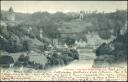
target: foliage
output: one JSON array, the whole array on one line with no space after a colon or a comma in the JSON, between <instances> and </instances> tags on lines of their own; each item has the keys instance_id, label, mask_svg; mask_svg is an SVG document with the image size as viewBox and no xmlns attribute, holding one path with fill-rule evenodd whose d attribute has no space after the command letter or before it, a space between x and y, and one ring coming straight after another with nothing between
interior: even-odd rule
<instances>
[{"instance_id":1,"label":"foliage","mask_svg":"<svg viewBox=\"0 0 128 82\"><path fill-rule=\"evenodd\" d=\"M61 35L59 35L58 27L57 23L56 25L54 21L53 23L53 20L47 18L45 19L44 17L44 19L40 21L39 26L39 27L43 29L43 30L49 38L57 38Z\"/></svg>"},{"instance_id":2,"label":"foliage","mask_svg":"<svg viewBox=\"0 0 128 82\"><path fill-rule=\"evenodd\" d=\"M79 55L77 51L75 50L70 50L68 51L64 51L56 52L49 54L51 56L47 56L48 61L45 68L48 68L50 66L62 65L66 65L70 63L72 61L76 59L78 59Z\"/></svg>"},{"instance_id":3,"label":"foliage","mask_svg":"<svg viewBox=\"0 0 128 82\"><path fill-rule=\"evenodd\" d=\"M128 38L127 40L128 33L128 29L127 32L123 35L118 35L117 38L108 44L103 43L98 49L97 47L96 53L96 57L97 55L99 59L100 56L105 56L107 53L108 57L108 58L106 62L109 62L110 64L122 62L126 62L127 60L127 48L128 48L127 44ZM112 45L114 49L111 48ZM104 59L105 61L105 58Z\"/></svg>"},{"instance_id":4,"label":"foliage","mask_svg":"<svg viewBox=\"0 0 128 82\"><path fill-rule=\"evenodd\" d=\"M111 32L106 30L107 31L103 30L105 31L100 31L98 32L100 37L103 39L107 40L108 39L111 37Z\"/></svg>"},{"instance_id":5,"label":"foliage","mask_svg":"<svg viewBox=\"0 0 128 82\"><path fill-rule=\"evenodd\" d=\"M68 38L67 37L65 41L68 46L69 44L69 46L74 44L75 43L75 39Z\"/></svg>"},{"instance_id":6,"label":"foliage","mask_svg":"<svg viewBox=\"0 0 128 82\"><path fill-rule=\"evenodd\" d=\"M14 63L14 61L12 57L10 56L6 56L8 55L4 56L0 56L0 66L5 65L7 65L3 67L9 67L9 65Z\"/></svg>"},{"instance_id":7,"label":"foliage","mask_svg":"<svg viewBox=\"0 0 128 82\"><path fill-rule=\"evenodd\" d=\"M87 14L85 20L86 21L91 22L92 23L92 27L91 25L88 29L89 30L97 31L102 38L105 39L109 38L109 37L112 33L113 35L117 36L119 33L120 29L124 26L125 22L127 19L126 20L127 16L127 11L125 10L117 10L116 12L108 13L99 13ZM110 30L113 30L113 32L111 33L110 34ZM105 32L105 34L103 33L101 32Z\"/></svg>"},{"instance_id":8,"label":"foliage","mask_svg":"<svg viewBox=\"0 0 128 82\"><path fill-rule=\"evenodd\" d=\"M112 61L108 58L116 60L115 61L115 62L125 60L127 60L127 42L128 42L126 38L128 36L127 32L125 35L119 35L119 33L120 29L124 26L127 16L127 11L125 10L117 10L116 12L106 13L92 13L86 14L86 15L82 21L78 20L77 21L78 17L77 15L75 19L71 14L59 12L54 13L56 14L51 14L47 12L38 12L31 14L15 13L16 15L16 25L12 26L10 26L7 22L7 28L5 27L0 27L0 35L3 37L0 37L0 50L2 50L6 51L10 53L14 53L24 51L29 51L31 47L34 47L30 45L36 40L41 40L36 43L41 42L42 45L44 41L46 45L46 42L50 43L49 37L51 39L55 38L59 38L61 37L60 34L61 34L58 28L63 28L66 22L67 24L66 28L67 27L72 27L71 31L73 28L81 29L81 27L84 27L84 31L82 28L83 33L85 31L94 31L98 32L99 36L103 39L109 39L112 34L118 37L113 41L111 42L114 46L115 50L112 50L110 46L112 45L108 44L104 44L99 47L96 52L97 57L98 56L103 55L109 55L106 57L108 57L107 61ZM53 65L51 66L58 65L63 65L67 64L75 59L78 59L78 55L77 51L73 50L69 50L71 51L61 52L60 56L57 51L51 54L50 53L51 57L48 57L49 62L48 62L46 66L49 65ZM37 64L34 64L27 59L23 59L26 58L21 56L19 59L21 62L21 60L25 61L33 66L35 65L37 68L41 68L41 65ZM69 44L69 46L74 44L75 40L71 38L67 38L65 41L68 46ZM42 29L43 29L43 36L44 34L46 38L43 38L42 41L39 37L39 30ZM41 50L47 50L46 47L47 46L38 45L40 51ZM29 25L30 27L31 25L32 29L30 33L29 34L27 30ZM3 14L1 16L1 21L2 19L6 23L5 18ZM27 40L24 38L25 36L29 38L29 40ZM91 24L90 26L86 26L86 24ZM18 62L17 62L18 65L23 64ZM115 32L111 32L112 29ZM69 31L69 28L66 30ZM82 35L78 35L78 37L80 36ZM6 13L5 11L4 14ZM31 42L30 40L31 38Z\"/></svg>"}]
</instances>

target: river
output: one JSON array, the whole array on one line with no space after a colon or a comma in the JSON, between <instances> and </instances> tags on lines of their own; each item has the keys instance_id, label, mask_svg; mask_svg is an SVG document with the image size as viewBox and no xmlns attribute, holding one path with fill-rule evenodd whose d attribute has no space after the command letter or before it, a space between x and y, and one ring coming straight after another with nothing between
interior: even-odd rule
<instances>
[{"instance_id":1,"label":"river","mask_svg":"<svg viewBox=\"0 0 128 82\"><path fill-rule=\"evenodd\" d=\"M85 49L79 49L77 50L79 54L79 60L75 60L68 64L68 65L63 66L59 66L49 69L52 70L60 70L67 69L71 69L74 68L72 69L86 68L91 68L92 67L94 63L94 59L96 58L96 54L94 53L92 49L87 49L83 48Z\"/></svg>"}]
</instances>

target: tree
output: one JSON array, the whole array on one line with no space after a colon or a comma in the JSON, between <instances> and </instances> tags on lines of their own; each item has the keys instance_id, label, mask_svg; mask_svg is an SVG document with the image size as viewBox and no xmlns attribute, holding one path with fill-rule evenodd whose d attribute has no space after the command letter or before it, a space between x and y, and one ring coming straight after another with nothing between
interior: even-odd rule
<instances>
[{"instance_id":1,"label":"tree","mask_svg":"<svg viewBox=\"0 0 128 82\"><path fill-rule=\"evenodd\" d=\"M60 34L58 30L58 25L52 20L47 17L44 18L44 19L40 21L39 25L41 25L39 27L43 29L44 33L50 38L56 38L60 37Z\"/></svg>"},{"instance_id":2,"label":"tree","mask_svg":"<svg viewBox=\"0 0 128 82\"><path fill-rule=\"evenodd\" d=\"M12 57L10 56L6 56L8 55L4 56L0 56L0 65L7 65L5 66L9 67L9 65L14 63L14 61Z\"/></svg>"},{"instance_id":3,"label":"tree","mask_svg":"<svg viewBox=\"0 0 128 82\"><path fill-rule=\"evenodd\" d=\"M67 37L65 41L68 46L69 44L69 46L74 44L75 43L75 39L68 38Z\"/></svg>"},{"instance_id":4,"label":"tree","mask_svg":"<svg viewBox=\"0 0 128 82\"><path fill-rule=\"evenodd\" d=\"M104 31L99 31L99 35L101 38L106 40L110 38L111 36L111 35L110 31L106 31L108 30Z\"/></svg>"}]
</instances>

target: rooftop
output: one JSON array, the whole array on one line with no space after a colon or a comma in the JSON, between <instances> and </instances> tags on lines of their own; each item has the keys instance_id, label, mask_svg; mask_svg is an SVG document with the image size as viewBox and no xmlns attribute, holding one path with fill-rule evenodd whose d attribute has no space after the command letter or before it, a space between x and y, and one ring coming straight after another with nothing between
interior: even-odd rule
<instances>
[{"instance_id":1,"label":"rooftop","mask_svg":"<svg viewBox=\"0 0 128 82\"><path fill-rule=\"evenodd\" d=\"M14 12L12 7L10 7L9 10L9 12Z\"/></svg>"}]
</instances>

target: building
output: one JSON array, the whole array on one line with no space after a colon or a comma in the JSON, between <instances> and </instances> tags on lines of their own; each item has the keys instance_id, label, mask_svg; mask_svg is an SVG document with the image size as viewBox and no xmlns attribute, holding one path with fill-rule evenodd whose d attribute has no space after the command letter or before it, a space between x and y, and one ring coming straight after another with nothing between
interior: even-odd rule
<instances>
[{"instance_id":1,"label":"building","mask_svg":"<svg viewBox=\"0 0 128 82\"><path fill-rule=\"evenodd\" d=\"M15 19L15 15L12 7L11 6L7 14L7 20L10 21L14 21Z\"/></svg>"},{"instance_id":2,"label":"building","mask_svg":"<svg viewBox=\"0 0 128 82\"><path fill-rule=\"evenodd\" d=\"M78 41L76 39L75 44L76 45L74 46L83 48L87 45L86 41L85 41L81 39Z\"/></svg>"},{"instance_id":3,"label":"building","mask_svg":"<svg viewBox=\"0 0 128 82\"><path fill-rule=\"evenodd\" d=\"M59 44L58 42L58 39L53 39L53 43L57 48Z\"/></svg>"},{"instance_id":4,"label":"building","mask_svg":"<svg viewBox=\"0 0 128 82\"><path fill-rule=\"evenodd\" d=\"M15 21L15 13L12 7L10 7L8 11L1 11L2 20L7 21Z\"/></svg>"},{"instance_id":5,"label":"building","mask_svg":"<svg viewBox=\"0 0 128 82\"><path fill-rule=\"evenodd\" d=\"M43 29L40 29L39 33L40 31L40 37L42 40L43 36Z\"/></svg>"},{"instance_id":6,"label":"building","mask_svg":"<svg viewBox=\"0 0 128 82\"><path fill-rule=\"evenodd\" d=\"M88 32L90 33L86 34L87 39L87 43L86 46L93 46L93 48L95 48L99 46L104 43L109 43L115 39L116 37L112 35L111 36L109 39L105 40L101 38L97 32Z\"/></svg>"},{"instance_id":7,"label":"building","mask_svg":"<svg viewBox=\"0 0 128 82\"><path fill-rule=\"evenodd\" d=\"M5 33L3 34L7 33L7 25L4 21L0 21L0 33Z\"/></svg>"},{"instance_id":8,"label":"building","mask_svg":"<svg viewBox=\"0 0 128 82\"><path fill-rule=\"evenodd\" d=\"M83 20L84 18L85 12L84 11L80 11L80 20Z\"/></svg>"}]
</instances>

